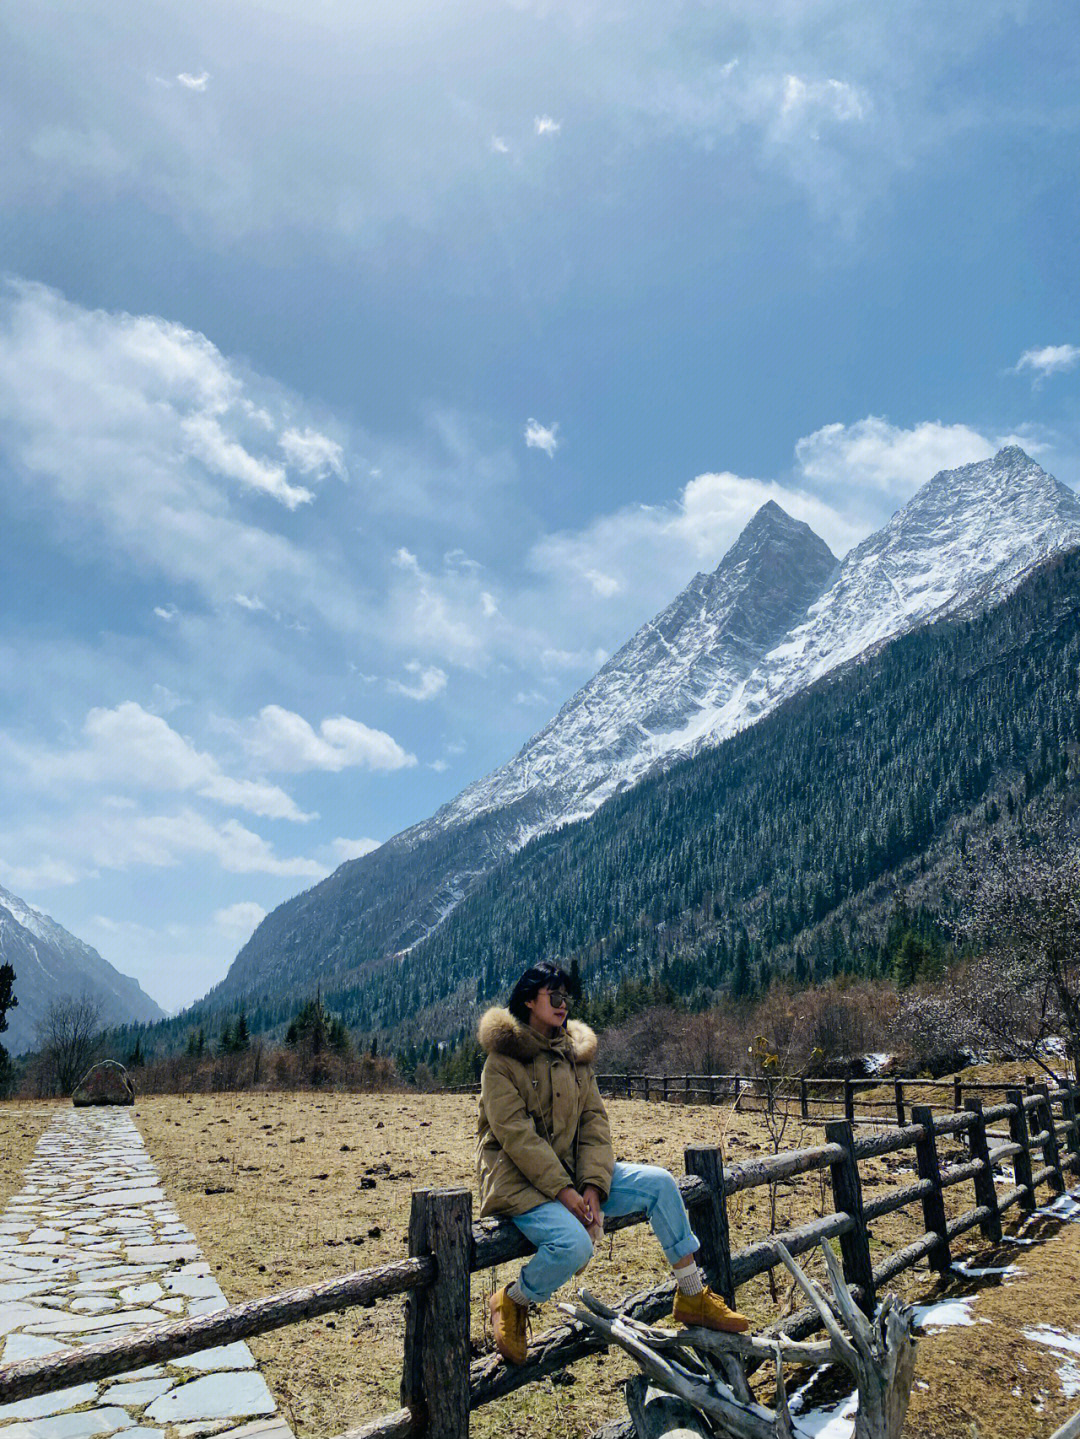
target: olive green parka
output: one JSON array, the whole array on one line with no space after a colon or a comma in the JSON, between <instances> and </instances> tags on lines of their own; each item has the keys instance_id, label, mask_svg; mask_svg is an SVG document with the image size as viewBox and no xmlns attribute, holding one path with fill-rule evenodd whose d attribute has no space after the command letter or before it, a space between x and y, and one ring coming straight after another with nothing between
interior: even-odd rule
<instances>
[{"instance_id":1,"label":"olive green parka","mask_svg":"<svg viewBox=\"0 0 1080 1439\"><path fill-rule=\"evenodd\" d=\"M605 1200L610 1190L614 1160L609 1124L593 1071L597 1050L596 1034L583 1022L571 1020L548 1040L500 1006L487 1010L479 1022L478 1039L487 1056L482 1072L476 1157L481 1201L479 1215L518 1215L556 1198L563 1188L593 1185Z\"/></svg>"}]
</instances>

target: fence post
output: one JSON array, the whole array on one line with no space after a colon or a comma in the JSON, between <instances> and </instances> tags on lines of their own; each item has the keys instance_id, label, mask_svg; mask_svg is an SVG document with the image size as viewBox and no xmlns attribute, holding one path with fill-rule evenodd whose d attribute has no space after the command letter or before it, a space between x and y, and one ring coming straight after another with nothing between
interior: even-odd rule
<instances>
[{"instance_id":1,"label":"fence post","mask_svg":"<svg viewBox=\"0 0 1080 1439\"><path fill-rule=\"evenodd\" d=\"M851 1231L840 1235L841 1254L845 1277L850 1285L857 1286L862 1292L858 1303L865 1313L872 1316L875 1306L873 1269L869 1246L869 1236L864 1215L861 1180L854 1151L854 1133L850 1121L833 1120L825 1124L826 1143L841 1145L845 1156L830 1166L835 1211L839 1213L847 1213L855 1223Z\"/></svg>"},{"instance_id":2,"label":"fence post","mask_svg":"<svg viewBox=\"0 0 1080 1439\"><path fill-rule=\"evenodd\" d=\"M669 1100L669 1080L667 1074L665 1073L662 1078L663 1087L662 1090L662 1098L665 1103Z\"/></svg>"},{"instance_id":3,"label":"fence post","mask_svg":"<svg viewBox=\"0 0 1080 1439\"><path fill-rule=\"evenodd\" d=\"M941 1183L940 1166L933 1124L933 1115L931 1107L915 1105L911 1110L912 1122L923 1127L924 1137L916 1142L917 1173L920 1179L929 1180L932 1186L930 1193L924 1196L922 1202L926 1232L938 1235L938 1241L927 1255L931 1268L938 1272L948 1271L951 1263L951 1257Z\"/></svg>"},{"instance_id":4,"label":"fence post","mask_svg":"<svg viewBox=\"0 0 1080 1439\"><path fill-rule=\"evenodd\" d=\"M1067 1081L1063 1089L1062 1098L1062 1109L1066 1125L1071 1126L1067 1138L1067 1146L1073 1158L1072 1168L1074 1173L1080 1177L1080 1131L1077 1127L1077 1115L1076 1092L1072 1084Z\"/></svg>"},{"instance_id":5,"label":"fence post","mask_svg":"<svg viewBox=\"0 0 1080 1439\"><path fill-rule=\"evenodd\" d=\"M688 1105L691 1103L691 1077L688 1073L685 1077L685 1094L684 1103Z\"/></svg>"},{"instance_id":6,"label":"fence post","mask_svg":"<svg viewBox=\"0 0 1080 1439\"><path fill-rule=\"evenodd\" d=\"M849 1123L853 1121L854 1117L854 1100L853 1085L850 1077L845 1077L844 1082L844 1110L845 1118Z\"/></svg>"},{"instance_id":7,"label":"fence post","mask_svg":"<svg viewBox=\"0 0 1080 1439\"><path fill-rule=\"evenodd\" d=\"M701 1179L709 1190L709 1200L695 1208L694 1227L701 1245L696 1258L710 1286L722 1295L729 1305L734 1306L735 1298L731 1267L730 1239L726 1205L722 1154L718 1147L706 1148L688 1148L683 1152L686 1172Z\"/></svg>"},{"instance_id":8,"label":"fence post","mask_svg":"<svg viewBox=\"0 0 1080 1439\"><path fill-rule=\"evenodd\" d=\"M897 1079L894 1083L894 1096L896 1108L897 1122L902 1129L906 1124L906 1118L904 1100L903 1082Z\"/></svg>"},{"instance_id":9,"label":"fence post","mask_svg":"<svg viewBox=\"0 0 1080 1439\"><path fill-rule=\"evenodd\" d=\"M1054 1118L1049 1089L1045 1082L1034 1086L1036 1092L1042 1096L1042 1102L1038 1110L1040 1126L1046 1130L1047 1138L1042 1147L1044 1165L1050 1167L1053 1171L1048 1180L1052 1193L1061 1194L1065 1190Z\"/></svg>"},{"instance_id":10,"label":"fence post","mask_svg":"<svg viewBox=\"0 0 1080 1439\"><path fill-rule=\"evenodd\" d=\"M401 1402L418 1417L429 1439L467 1439L469 1428L470 1309L469 1300L472 1247L472 1195L468 1189L419 1190L413 1193L409 1230L409 1256L433 1254L437 1265L436 1279L430 1288L412 1291L407 1298Z\"/></svg>"},{"instance_id":11,"label":"fence post","mask_svg":"<svg viewBox=\"0 0 1080 1439\"><path fill-rule=\"evenodd\" d=\"M1002 1238L1002 1229L993 1170L990 1161L982 1099L970 1097L964 1101L964 1107L976 1116L975 1122L968 1131L969 1141L969 1151L973 1159L982 1162L982 1168L973 1181L977 1206L990 1209L990 1217L979 1224L982 1236L991 1243L998 1244Z\"/></svg>"},{"instance_id":12,"label":"fence post","mask_svg":"<svg viewBox=\"0 0 1080 1439\"><path fill-rule=\"evenodd\" d=\"M807 1080L804 1076L800 1078L800 1112L803 1119L809 1119L808 1087Z\"/></svg>"},{"instance_id":13,"label":"fence post","mask_svg":"<svg viewBox=\"0 0 1080 1439\"><path fill-rule=\"evenodd\" d=\"M1025 1187L1019 1201L1021 1211L1032 1212L1036 1205L1032 1174L1028 1129L1024 1105L1024 1095L1022 1091L1014 1088L1006 1091L1006 1102L1015 1108L1009 1122L1010 1140L1020 1146L1020 1152L1013 1156L1014 1181L1016 1185Z\"/></svg>"}]
</instances>

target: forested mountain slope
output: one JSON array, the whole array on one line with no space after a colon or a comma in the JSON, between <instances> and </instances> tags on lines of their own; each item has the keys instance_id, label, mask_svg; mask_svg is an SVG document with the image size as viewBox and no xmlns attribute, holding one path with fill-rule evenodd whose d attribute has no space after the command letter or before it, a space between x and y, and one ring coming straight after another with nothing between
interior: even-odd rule
<instances>
[{"instance_id":1,"label":"forested mountain slope","mask_svg":"<svg viewBox=\"0 0 1080 1439\"><path fill-rule=\"evenodd\" d=\"M490 874L434 934L367 984L338 995L355 1024L376 1028L428 1009L434 1028L466 999L496 993L528 962L547 955L578 959L593 986L647 966L666 965L678 989L732 984L740 967L754 981L761 963L794 966L801 936L822 933L822 921L902 864L946 840L960 848L964 827L990 825L1014 793L1021 804L1050 785L1072 792L1080 779L1080 551L1052 560L996 609L972 621L945 622L897 640L873 657L817 684L747 731L614 799L591 819L538 839ZM810 978L817 956L803 955L803 975Z\"/></svg>"}]
</instances>

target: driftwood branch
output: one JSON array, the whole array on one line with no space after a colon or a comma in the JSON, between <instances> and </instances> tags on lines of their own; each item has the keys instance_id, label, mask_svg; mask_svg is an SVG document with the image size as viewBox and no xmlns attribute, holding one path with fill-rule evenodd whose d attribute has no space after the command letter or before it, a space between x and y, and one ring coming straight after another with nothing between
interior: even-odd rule
<instances>
[{"instance_id":1,"label":"driftwood branch","mask_svg":"<svg viewBox=\"0 0 1080 1439\"><path fill-rule=\"evenodd\" d=\"M829 1244L821 1246L832 1293L828 1294L803 1271L783 1245L779 1246L780 1258L819 1315L828 1335L828 1340L800 1343L781 1336L767 1339L692 1328L675 1331L657 1328L612 1310L583 1290L578 1305L560 1304L561 1311L626 1350L637 1363L644 1376L627 1400L639 1439L683 1439L706 1432L710 1439L795 1439L785 1383L784 1364L839 1363L852 1374L859 1394L854 1439L899 1439L909 1399L915 1360L911 1310L888 1295L873 1318L860 1311ZM772 1410L753 1400L743 1367L748 1360L774 1363L777 1383Z\"/></svg>"}]
</instances>

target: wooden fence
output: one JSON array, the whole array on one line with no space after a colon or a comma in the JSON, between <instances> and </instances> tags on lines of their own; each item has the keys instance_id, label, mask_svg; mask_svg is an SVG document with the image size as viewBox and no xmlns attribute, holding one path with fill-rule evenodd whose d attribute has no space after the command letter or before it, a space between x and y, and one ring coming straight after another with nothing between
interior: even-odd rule
<instances>
[{"instance_id":1,"label":"wooden fence","mask_svg":"<svg viewBox=\"0 0 1080 1439\"><path fill-rule=\"evenodd\" d=\"M1038 1187L1064 1193L1066 1171L1080 1172L1079 1087L1008 1089L1004 1103L984 1109L980 1097L968 1097L962 1110L936 1116L928 1106L913 1105L909 1124L856 1138L850 1118L828 1120L823 1144L745 1161L725 1169L718 1148L688 1148L680 1187L702 1245L698 1258L712 1286L734 1303L738 1287L777 1265L779 1241L796 1257L828 1238L838 1238L846 1278L863 1308L870 1312L881 1286L925 1257L935 1272L950 1267L952 1240L977 1226L988 1242L1000 1241L1002 1215L1012 1208L1034 1211ZM412 1197L408 1259L174 1323L157 1324L112 1339L0 1367L0 1403L7 1403L271 1331L306 1318L403 1293L407 1295L400 1408L347 1433L342 1439L467 1439L471 1411L605 1347L593 1333L571 1323L542 1334L522 1367L506 1366L495 1353L470 1362L470 1276L533 1252L513 1223L503 1220L473 1221L469 1190L418 1190ZM835 1210L823 1217L731 1250L726 1202L733 1194L827 1169ZM909 1205L920 1205L924 1233L874 1266L871 1259L870 1224ZM917 1180L871 1199L864 1198L860 1161L913 1150ZM649 1322L670 1312L674 1285L670 1282L627 1301L628 1312ZM816 1312L803 1310L772 1328L800 1339L821 1326ZM974 1206L948 1220L943 1198L945 1189L971 1182ZM938 1137L961 1137L965 1161L941 1163ZM1013 1183L999 1192L993 1170L1010 1160ZM643 1213L609 1221L609 1231L645 1222ZM1006 1121L1008 1135L987 1126Z\"/></svg>"},{"instance_id":2,"label":"wooden fence","mask_svg":"<svg viewBox=\"0 0 1080 1439\"><path fill-rule=\"evenodd\" d=\"M1003 1095L1012 1088L1025 1085L1030 1093L1043 1082L1033 1077L996 1083L963 1080L958 1077L942 1080L875 1077L851 1078L802 1077L780 1078L742 1074L664 1075L624 1074L596 1076L602 1094L607 1097L692 1104L717 1104L736 1101L743 1110L759 1111L778 1100L798 1101L802 1119L821 1123L841 1115L853 1122L874 1122L883 1110L903 1127L913 1105L926 1104L935 1107L951 1104L954 1113L964 1108L965 1096ZM889 1099L866 1097L868 1091L890 1091ZM478 1093L479 1085L462 1087Z\"/></svg>"}]
</instances>

